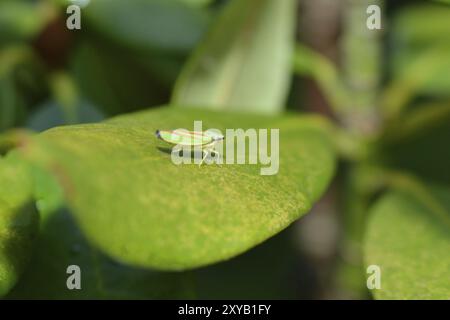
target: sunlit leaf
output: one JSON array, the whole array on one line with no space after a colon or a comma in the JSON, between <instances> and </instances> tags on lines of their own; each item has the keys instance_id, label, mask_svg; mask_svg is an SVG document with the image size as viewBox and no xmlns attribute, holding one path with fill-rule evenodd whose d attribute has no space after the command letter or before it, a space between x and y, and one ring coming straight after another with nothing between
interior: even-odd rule
<instances>
[{"instance_id":1,"label":"sunlit leaf","mask_svg":"<svg viewBox=\"0 0 450 320\"><path fill-rule=\"evenodd\" d=\"M168 269L187 269L227 259L245 251L282 230L309 210L328 185L334 170L334 150L330 141L326 122L316 117L268 117L165 107L152 111L116 118L103 123L56 128L44 133L23 149L24 156L46 168L56 176L64 190L71 210L88 240L105 252L121 261L140 266ZM225 132L225 128L280 128L280 165L278 175L260 176L260 168L266 165L184 165L178 166L173 164L167 150L153 135L156 129L192 128L194 120L202 120L205 128L216 128Z\"/></svg>"},{"instance_id":2,"label":"sunlit leaf","mask_svg":"<svg viewBox=\"0 0 450 320\"><path fill-rule=\"evenodd\" d=\"M277 1L273 0L233 0L223 11L200 46L190 59L180 77L176 86L172 100L174 104L186 106L194 106L201 105L213 109L228 109L257 111L261 113L275 113L280 111L286 99L290 83L295 23L296 2L292 0Z\"/></svg>"}]
</instances>

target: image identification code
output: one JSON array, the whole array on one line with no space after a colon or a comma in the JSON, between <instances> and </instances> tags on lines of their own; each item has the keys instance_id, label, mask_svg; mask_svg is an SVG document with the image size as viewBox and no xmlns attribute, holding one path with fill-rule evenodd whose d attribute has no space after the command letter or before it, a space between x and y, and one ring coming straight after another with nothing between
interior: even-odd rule
<instances>
[{"instance_id":1,"label":"image identification code","mask_svg":"<svg viewBox=\"0 0 450 320\"><path fill-rule=\"evenodd\" d=\"M271 305L257 304L253 305L245 304L240 305L224 304L220 308L211 306L190 306L187 304L178 308L178 315L201 315L207 318L214 314L229 315L269 315Z\"/></svg>"}]
</instances>

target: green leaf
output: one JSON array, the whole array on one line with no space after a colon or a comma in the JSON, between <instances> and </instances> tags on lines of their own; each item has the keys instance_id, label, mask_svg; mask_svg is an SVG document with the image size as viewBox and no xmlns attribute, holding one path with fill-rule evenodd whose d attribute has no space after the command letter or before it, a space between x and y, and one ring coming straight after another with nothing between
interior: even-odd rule
<instances>
[{"instance_id":1,"label":"green leaf","mask_svg":"<svg viewBox=\"0 0 450 320\"><path fill-rule=\"evenodd\" d=\"M279 232L307 212L324 191L333 175L335 163L335 153L330 141L327 122L317 117L286 116L277 118L260 116L166 107L155 110L116 118L100 124L62 127L47 131L23 149L24 155L29 159L44 166L56 176L65 191L67 201L87 239L118 260L139 266L173 270L192 268L227 259L245 251ZM220 166L174 165L167 150L154 135L156 129L192 128L194 120L203 120L203 129L216 128L225 132L224 128L280 128L280 166L278 175L260 176L260 165L224 165Z\"/></svg>"},{"instance_id":2,"label":"green leaf","mask_svg":"<svg viewBox=\"0 0 450 320\"><path fill-rule=\"evenodd\" d=\"M433 0L439 2L446 4L450 4L450 0Z\"/></svg>"},{"instance_id":3,"label":"green leaf","mask_svg":"<svg viewBox=\"0 0 450 320\"><path fill-rule=\"evenodd\" d=\"M155 79L140 61L136 61L134 55L117 48L90 40L81 42L73 57L72 66L73 71L77 85L80 89L82 95L86 97L107 114L112 115L140 108L145 105L157 105L167 101L169 93L169 89L166 83L160 83L159 79ZM127 60L126 64L122 63Z\"/></svg>"},{"instance_id":4,"label":"green leaf","mask_svg":"<svg viewBox=\"0 0 450 320\"><path fill-rule=\"evenodd\" d=\"M177 0L183 3L185 3L191 6L198 7L204 7L211 4L212 1L213 3L213 0Z\"/></svg>"},{"instance_id":5,"label":"green leaf","mask_svg":"<svg viewBox=\"0 0 450 320\"><path fill-rule=\"evenodd\" d=\"M15 284L19 278L28 262L31 251L34 238L37 232L38 220L38 216L32 201L32 184L28 174L27 167L21 162L11 156L7 158L0 158L0 182L2 186L0 194L0 296L5 295Z\"/></svg>"},{"instance_id":6,"label":"green leaf","mask_svg":"<svg viewBox=\"0 0 450 320\"><path fill-rule=\"evenodd\" d=\"M0 2L0 44L29 40L39 32L42 30L45 25L55 12L52 9L48 4L40 3L32 3L25 1L16 1L4 0Z\"/></svg>"},{"instance_id":7,"label":"green leaf","mask_svg":"<svg viewBox=\"0 0 450 320\"><path fill-rule=\"evenodd\" d=\"M404 82L403 86L397 84L397 88L393 88L392 99L400 99L402 94L415 94L436 95L448 97L450 86L450 63L448 57L450 53L450 7L439 5L418 5L403 9L393 20L391 44L393 48L392 53L392 58L389 64L392 76L397 82ZM395 90L399 91L400 97L396 97ZM391 99L389 96L387 102Z\"/></svg>"},{"instance_id":8,"label":"green leaf","mask_svg":"<svg viewBox=\"0 0 450 320\"><path fill-rule=\"evenodd\" d=\"M393 18L392 31L392 45L398 45L399 49L409 48L416 49L425 47L430 44L438 42L444 44L447 42L450 25L448 21L449 9L446 7L432 3L425 3L421 4L416 4L402 8ZM411 23L415 23L415 27L411 29Z\"/></svg>"},{"instance_id":9,"label":"green leaf","mask_svg":"<svg viewBox=\"0 0 450 320\"><path fill-rule=\"evenodd\" d=\"M444 57L448 56L450 48L446 49L441 47L430 47L432 48L423 52L413 59L403 59L409 63L405 68L395 74L392 81L387 87L384 92L381 100L381 104L385 118L388 120L399 118L403 111L409 106L412 100L422 93L435 94L440 95L439 92L434 92L428 89L430 84L439 91L447 95L448 90L444 89L447 86L445 78L447 75L446 73L450 65L446 67L447 61Z\"/></svg>"},{"instance_id":10,"label":"green leaf","mask_svg":"<svg viewBox=\"0 0 450 320\"><path fill-rule=\"evenodd\" d=\"M379 142L380 146L377 156L384 165L394 168L409 171L424 179L446 184L450 183L450 172L447 167L450 161L450 148L448 148L448 138L450 135L450 105L442 104L426 104L417 107L405 116L390 124Z\"/></svg>"},{"instance_id":11,"label":"green leaf","mask_svg":"<svg viewBox=\"0 0 450 320\"><path fill-rule=\"evenodd\" d=\"M273 0L233 0L224 10L201 45L188 62L177 83L172 100L174 104L186 106L202 105L214 109L236 109L256 111L262 113L275 113L280 111L286 99L290 83L295 24L296 1L290 0L279 1Z\"/></svg>"},{"instance_id":12,"label":"green leaf","mask_svg":"<svg viewBox=\"0 0 450 320\"><path fill-rule=\"evenodd\" d=\"M42 216L40 235L36 242L36 248L29 266L19 282L6 298L11 299L138 299L193 298L189 279L183 273L164 273L126 266L108 258L90 245L77 227L71 215L65 209ZM81 271L81 290L68 290L66 283L68 278L67 267L72 265L79 266Z\"/></svg>"},{"instance_id":13,"label":"green leaf","mask_svg":"<svg viewBox=\"0 0 450 320\"><path fill-rule=\"evenodd\" d=\"M13 79L10 77L0 78L0 132L10 128L14 127L20 117L19 115L24 112L24 104L18 92Z\"/></svg>"},{"instance_id":14,"label":"green leaf","mask_svg":"<svg viewBox=\"0 0 450 320\"><path fill-rule=\"evenodd\" d=\"M206 27L208 17L205 12L195 9L176 0L128 0L125 6L121 0L94 0L83 11L87 22L94 30L121 45L138 50L154 51L187 52L198 42Z\"/></svg>"},{"instance_id":15,"label":"green leaf","mask_svg":"<svg viewBox=\"0 0 450 320\"><path fill-rule=\"evenodd\" d=\"M41 97L45 90L45 79L43 79L43 74L32 48L26 45L10 46L0 51L0 131L22 125L26 116L27 112L37 101Z\"/></svg>"},{"instance_id":16,"label":"green leaf","mask_svg":"<svg viewBox=\"0 0 450 320\"><path fill-rule=\"evenodd\" d=\"M372 291L376 299L450 299L450 284L448 274L450 267L450 188L427 186L425 190L431 193L432 197L424 196L405 191L391 191L377 202L371 211L371 217L369 221L365 245L366 265L378 265L381 269L381 289Z\"/></svg>"},{"instance_id":17,"label":"green leaf","mask_svg":"<svg viewBox=\"0 0 450 320\"><path fill-rule=\"evenodd\" d=\"M71 215L65 210L60 210L62 198L61 190L52 177L37 168L26 167L16 153L12 153L5 159L0 159L0 182L7 191L0 194L0 296L4 295L13 287L6 297L10 299L133 299L192 298L190 278L183 274L162 273L123 265L107 257L89 244L75 224ZM68 290L66 282L69 275L66 271L69 265L78 265L81 269L81 280L82 290ZM39 220L34 203L36 198L40 215ZM40 226L38 235L38 219Z\"/></svg>"}]
</instances>

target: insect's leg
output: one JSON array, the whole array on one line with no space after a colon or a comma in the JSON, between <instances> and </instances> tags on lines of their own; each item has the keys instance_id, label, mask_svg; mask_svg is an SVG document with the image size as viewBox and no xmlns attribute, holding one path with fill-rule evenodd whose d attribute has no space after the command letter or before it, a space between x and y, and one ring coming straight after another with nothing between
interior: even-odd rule
<instances>
[{"instance_id":1,"label":"insect's leg","mask_svg":"<svg viewBox=\"0 0 450 320\"><path fill-rule=\"evenodd\" d=\"M202 152L204 155L203 159L202 160L199 165L200 166L201 166L208 155L208 150L204 150L206 149L202 150Z\"/></svg>"},{"instance_id":2,"label":"insect's leg","mask_svg":"<svg viewBox=\"0 0 450 320\"><path fill-rule=\"evenodd\" d=\"M218 156L219 160L219 161L216 162L217 165L222 166L222 162L220 160L221 160L220 158L221 156L219 152L215 150L211 150L211 153L213 153Z\"/></svg>"}]
</instances>

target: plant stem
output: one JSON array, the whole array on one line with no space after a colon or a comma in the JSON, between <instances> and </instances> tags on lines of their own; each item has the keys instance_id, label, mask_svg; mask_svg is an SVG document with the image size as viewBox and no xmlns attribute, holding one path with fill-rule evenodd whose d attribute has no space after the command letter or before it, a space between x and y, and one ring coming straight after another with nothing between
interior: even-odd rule
<instances>
[{"instance_id":1,"label":"plant stem","mask_svg":"<svg viewBox=\"0 0 450 320\"><path fill-rule=\"evenodd\" d=\"M380 30L370 30L367 26L368 15L367 10L370 5L377 5L382 9L384 0L344 0L344 10L342 43L343 65L343 78L350 95L349 104L340 115L341 120L353 136L360 136L372 138L378 133L380 125L379 94L382 75L382 47ZM373 171L363 161L356 165L350 165L345 176L345 180L343 212L343 234L341 254L341 263L338 267L337 281L340 288L352 297L365 298L367 294L367 289L365 285L365 271L363 267L362 250L362 244L367 213L371 198L376 187L369 183L366 176Z\"/></svg>"},{"instance_id":2,"label":"plant stem","mask_svg":"<svg viewBox=\"0 0 450 320\"><path fill-rule=\"evenodd\" d=\"M344 79L352 95L351 104L347 108L342 120L349 129L359 133L368 135L377 131L379 126L379 114L377 101L379 96L380 82L382 75L382 65L381 61L382 47L381 38L382 30L370 30L366 24L368 18L367 9L370 5L377 5L383 7L383 0L343 0L345 4L344 9L344 18L342 46Z\"/></svg>"}]
</instances>

